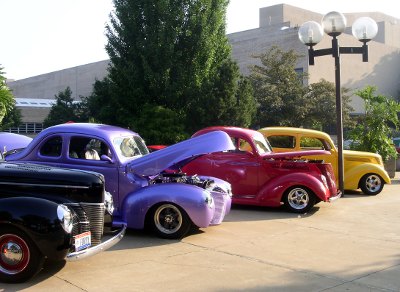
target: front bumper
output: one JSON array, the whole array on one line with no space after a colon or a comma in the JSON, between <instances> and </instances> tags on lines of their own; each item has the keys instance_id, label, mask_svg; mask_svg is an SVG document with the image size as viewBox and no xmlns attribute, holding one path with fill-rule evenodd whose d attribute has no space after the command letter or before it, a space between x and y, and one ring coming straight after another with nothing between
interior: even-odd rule
<instances>
[{"instance_id":1,"label":"front bumper","mask_svg":"<svg viewBox=\"0 0 400 292\"><path fill-rule=\"evenodd\" d=\"M126 229L126 225L124 224L121 229L116 235L109 239L97 245L87 249L76 252L74 252L67 254L66 259L66 260L70 261L74 261L83 259L94 255L102 251L106 250L110 248L120 241L123 237L125 233Z\"/></svg>"},{"instance_id":2,"label":"front bumper","mask_svg":"<svg viewBox=\"0 0 400 292\"><path fill-rule=\"evenodd\" d=\"M342 195L342 193L339 189L337 192L337 195L329 198L329 202L331 202L335 201L341 197Z\"/></svg>"}]
</instances>

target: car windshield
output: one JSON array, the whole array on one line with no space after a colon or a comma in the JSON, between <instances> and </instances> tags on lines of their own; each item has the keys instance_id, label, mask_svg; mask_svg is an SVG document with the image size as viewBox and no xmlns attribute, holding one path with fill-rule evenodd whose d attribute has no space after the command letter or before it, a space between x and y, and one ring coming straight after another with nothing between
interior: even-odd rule
<instances>
[{"instance_id":1,"label":"car windshield","mask_svg":"<svg viewBox=\"0 0 400 292\"><path fill-rule=\"evenodd\" d=\"M260 132L260 135L256 135L253 137L254 143L256 146L259 153L259 154L263 154L267 152L272 152L272 149L269 143L268 142Z\"/></svg>"},{"instance_id":2,"label":"car windshield","mask_svg":"<svg viewBox=\"0 0 400 292\"><path fill-rule=\"evenodd\" d=\"M149 153L148 148L147 148L143 139L138 136L131 136L127 137L119 137L114 139L113 142L114 148L124 157L129 157L140 156L145 155Z\"/></svg>"}]
</instances>

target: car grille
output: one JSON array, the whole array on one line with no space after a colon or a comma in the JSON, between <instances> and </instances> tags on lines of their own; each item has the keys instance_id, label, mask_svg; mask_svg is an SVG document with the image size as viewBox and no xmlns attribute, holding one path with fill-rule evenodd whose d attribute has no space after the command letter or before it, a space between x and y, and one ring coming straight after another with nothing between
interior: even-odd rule
<instances>
[{"instance_id":1,"label":"car grille","mask_svg":"<svg viewBox=\"0 0 400 292\"><path fill-rule=\"evenodd\" d=\"M214 202L215 208L214 216L213 217L210 224L212 225L216 225L221 223L224 218L226 211L226 201L228 196L224 193L223 193L212 191L211 194Z\"/></svg>"},{"instance_id":2,"label":"car grille","mask_svg":"<svg viewBox=\"0 0 400 292\"><path fill-rule=\"evenodd\" d=\"M79 204L72 203L74 204L65 204L73 209L75 213L73 221L74 226L72 232L74 236L81 233L89 231L91 232L91 239L92 247L100 243L103 234L104 224L104 220L105 208L104 204L87 204L83 203Z\"/></svg>"}]
</instances>

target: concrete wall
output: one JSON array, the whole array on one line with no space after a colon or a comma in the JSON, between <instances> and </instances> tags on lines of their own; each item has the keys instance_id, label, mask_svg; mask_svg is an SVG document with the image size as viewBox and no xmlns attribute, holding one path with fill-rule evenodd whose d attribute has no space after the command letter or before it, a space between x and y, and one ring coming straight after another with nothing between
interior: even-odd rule
<instances>
[{"instance_id":1,"label":"concrete wall","mask_svg":"<svg viewBox=\"0 0 400 292\"><path fill-rule=\"evenodd\" d=\"M101 80L106 76L107 72L108 60L97 62L53 72L19 80L8 82L9 87L11 88L15 97L21 98L48 99L52 98L60 92L65 90L69 86L71 89L74 99L80 100L80 96L89 96L92 92L92 86L96 79Z\"/></svg>"}]
</instances>

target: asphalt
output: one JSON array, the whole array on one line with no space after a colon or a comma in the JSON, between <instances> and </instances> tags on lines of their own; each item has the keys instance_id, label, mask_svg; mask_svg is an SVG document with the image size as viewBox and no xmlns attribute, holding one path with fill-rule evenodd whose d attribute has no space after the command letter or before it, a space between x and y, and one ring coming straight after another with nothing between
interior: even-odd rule
<instances>
[{"instance_id":1,"label":"asphalt","mask_svg":"<svg viewBox=\"0 0 400 292\"><path fill-rule=\"evenodd\" d=\"M22 284L0 284L0 292L11 291L162 291L326 291L400 291L400 177L398 172L391 185L386 185L382 193L376 196L366 196L359 192L346 192L345 197L331 203L320 203L309 214L297 215L279 209L248 207L234 207L221 225L202 229L180 240L163 240L141 231L129 231L122 241L111 249L83 261L49 264L30 282Z\"/></svg>"}]
</instances>

